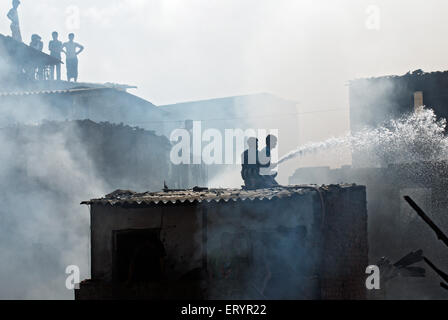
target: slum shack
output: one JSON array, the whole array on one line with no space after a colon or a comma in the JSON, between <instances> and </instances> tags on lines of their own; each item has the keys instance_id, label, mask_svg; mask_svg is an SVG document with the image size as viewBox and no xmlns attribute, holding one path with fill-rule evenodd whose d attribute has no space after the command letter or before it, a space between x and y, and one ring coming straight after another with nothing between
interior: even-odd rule
<instances>
[{"instance_id":1,"label":"slum shack","mask_svg":"<svg viewBox=\"0 0 448 320\"><path fill-rule=\"evenodd\" d=\"M91 226L91 279L83 281L75 292L76 299L126 299L130 298L149 299L364 299L366 294L365 283L365 270L368 263L366 194L364 186L348 185L326 186L292 186L253 190L195 188L191 190L167 190L155 193L140 193L118 190L101 199L94 199L82 203L90 206Z\"/></svg>"}]
</instances>

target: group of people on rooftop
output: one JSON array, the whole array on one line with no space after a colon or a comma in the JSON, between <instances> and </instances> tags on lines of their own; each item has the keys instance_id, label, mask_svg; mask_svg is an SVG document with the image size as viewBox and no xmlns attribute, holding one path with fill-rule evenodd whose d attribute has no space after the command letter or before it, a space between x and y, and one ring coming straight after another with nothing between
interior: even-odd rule
<instances>
[{"instance_id":1,"label":"group of people on rooftop","mask_svg":"<svg viewBox=\"0 0 448 320\"><path fill-rule=\"evenodd\" d=\"M50 55L60 60L62 59L62 52L66 55L67 81L71 81L72 78L77 83L78 75L78 60L77 56L84 50L85 47L74 41L75 36L72 32L68 35L69 41L64 43L58 40L58 34L55 30L52 34L53 41L52 39L49 43L49 47ZM61 67L59 63L56 66L57 81L61 79ZM54 80L54 66L52 66L51 76Z\"/></svg>"},{"instance_id":2,"label":"group of people on rooftop","mask_svg":"<svg viewBox=\"0 0 448 320\"><path fill-rule=\"evenodd\" d=\"M78 43L74 41L75 36L72 32L68 36L68 42L63 43L58 39L59 35L56 31L52 33L52 39L49 43L48 48L51 56L61 61L62 59L62 53L64 53L66 57L67 79L69 81L73 80L77 83L78 75L78 56L84 49L84 47ZM22 43L22 38L20 30L18 13L17 10L20 4L20 0L12 0L12 9L8 12L7 16L11 21L11 26L12 38ZM33 34L29 46L37 50L42 51L44 46L42 39L38 34ZM50 79L55 80L53 79L61 80L61 67L60 63L51 66L50 75ZM37 74L42 77L43 70L39 70ZM56 78L55 75L55 70L56 72Z\"/></svg>"}]
</instances>

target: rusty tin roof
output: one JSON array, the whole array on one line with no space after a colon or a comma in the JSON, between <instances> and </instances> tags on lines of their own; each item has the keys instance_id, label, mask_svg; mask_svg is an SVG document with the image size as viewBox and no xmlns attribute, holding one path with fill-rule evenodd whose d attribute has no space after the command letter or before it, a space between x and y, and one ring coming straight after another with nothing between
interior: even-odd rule
<instances>
[{"instance_id":1,"label":"rusty tin roof","mask_svg":"<svg viewBox=\"0 0 448 320\"><path fill-rule=\"evenodd\" d=\"M159 205L168 204L185 203L219 202L240 201L253 200L271 200L275 198L281 199L291 197L297 195L303 195L313 191L324 191L325 187L309 186L282 186L274 188L252 190L234 189L199 189L177 190L170 190L159 192L150 192L138 193L128 190L117 190L101 198L82 202L81 204L92 205L92 204L116 206L139 205L141 206L159 204Z\"/></svg>"},{"instance_id":2,"label":"rusty tin roof","mask_svg":"<svg viewBox=\"0 0 448 320\"><path fill-rule=\"evenodd\" d=\"M333 188L345 188L358 187L355 185L342 185L320 186L309 185L305 186L281 186L273 188L251 190L237 189L207 189L203 188L183 190L170 190L159 192L150 192L138 193L128 190L117 190L101 198L82 202L81 204L91 205L130 206L135 206L173 204L185 203L220 202L255 200L267 200L287 198L298 195L304 195L313 192L326 192Z\"/></svg>"}]
</instances>

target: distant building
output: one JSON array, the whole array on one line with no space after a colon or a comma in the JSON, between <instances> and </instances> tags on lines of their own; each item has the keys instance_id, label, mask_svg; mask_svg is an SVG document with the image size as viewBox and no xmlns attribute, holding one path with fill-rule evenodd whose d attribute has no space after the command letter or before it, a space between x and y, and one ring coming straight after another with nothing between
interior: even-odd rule
<instances>
[{"instance_id":1,"label":"distant building","mask_svg":"<svg viewBox=\"0 0 448 320\"><path fill-rule=\"evenodd\" d=\"M383 122L403 115L414 111L416 107L423 105L434 110L439 117L448 118L448 94L445 93L448 87L448 71L426 73L420 70L400 76L388 76L373 78L358 79L350 82L350 92L351 128L355 131L365 126L377 126Z\"/></svg>"},{"instance_id":2,"label":"distant building","mask_svg":"<svg viewBox=\"0 0 448 320\"><path fill-rule=\"evenodd\" d=\"M169 135L172 129L177 127L187 120L201 120L203 129L214 128L223 131L228 128L280 129L280 134L288 135L288 140L295 140L291 132L286 131L288 127L294 127L297 129L298 118L297 120L297 102L284 99L268 93L243 95L179 103L168 105L163 105L159 107L169 113L171 118L180 122L174 123L167 127L166 135ZM291 142L296 147L297 145Z\"/></svg>"},{"instance_id":3,"label":"distant building","mask_svg":"<svg viewBox=\"0 0 448 320\"><path fill-rule=\"evenodd\" d=\"M242 299L364 299L366 295L365 280L365 269L367 265L367 221L365 188L360 186L334 186L318 187L280 187L272 189L246 191L234 189L167 190L159 193L138 193L117 190L104 198L83 202L90 206L91 220L91 280L83 281L75 294L77 299L116 299L135 298L158 299Z\"/></svg>"}]
</instances>

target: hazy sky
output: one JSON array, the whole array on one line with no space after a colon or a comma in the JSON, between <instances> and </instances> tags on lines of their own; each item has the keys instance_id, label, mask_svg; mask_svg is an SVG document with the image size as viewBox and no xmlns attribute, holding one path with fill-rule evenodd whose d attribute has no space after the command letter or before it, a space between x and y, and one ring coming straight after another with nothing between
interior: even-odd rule
<instances>
[{"instance_id":1,"label":"hazy sky","mask_svg":"<svg viewBox=\"0 0 448 320\"><path fill-rule=\"evenodd\" d=\"M139 87L137 93L159 104L213 97L265 91L321 107L345 106L346 100L345 82L352 78L396 73L401 74L414 69L435 70L446 69L448 63L447 28L448 2L441 0L388 0L378 1L346 0L129 0L32 0L22 0L20 11L21 24L24 40L28 43L33 32L43 36L46 50L51 31L58 30L64 40L69 31L75 31L78 41L87 47L80 61L80 76L82 81L115 82L134 84ZM369 5L376 5L380 10L380 30L368 30L365 25L369 15L366 11ZM0 33L9 34L9 23L5 16L11 1L2 0L0 7L3 16L0 20ZM70 5L79 8L79 28L72 18Z\"/></svg>"},{"instance_id":2,"label":"hazy sky","mask_svg":"<svg viewBox=\"0 0 448 320\"><path fill-rule=\"evenodd\" d=\"M76 32L76 40L86 46L86 50L80 57L80 81L125 83L139 86L135 93L158 105L192 100L260 92L268 92L300 102L300 112L348 108L347 81L354 78L392 74L403 74L410 70L421 69L428 71L448 69L447 22L448 2L444 0L248 0L106 0L22 0L20 14L23 37L29 44L31 33L42 34L46 50L52 30L58 30L65 40L69 31ZM314 128L302 132L316 139L348 130L348 111L341 110L327 113L308 114L303 116L302 123L318 123ZM9 34L9 23L5 16L11 1L2 0L0 9L4 14L0 21L0 32ZM79 24L75 12L79 10Z\"/></svg>"}]
</instances>

